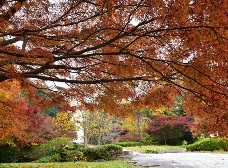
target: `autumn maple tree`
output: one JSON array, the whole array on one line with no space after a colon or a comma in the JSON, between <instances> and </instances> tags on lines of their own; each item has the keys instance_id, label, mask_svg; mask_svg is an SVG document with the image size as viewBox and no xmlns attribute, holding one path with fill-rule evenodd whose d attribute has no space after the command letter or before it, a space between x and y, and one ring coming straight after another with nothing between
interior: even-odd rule
<instances>
[{"instance_id":1,"label":"autumn maple tree","mask_svg":"<svg viewBox=\"0 0 228 168\"><path fill-rule=\"evenodd\" d=\"M151 120L149 126L144 130L147 132L158 141L165 141L163 142L166 146L167 144L167 140L169 140L171 144L172 145L176 143L182 144L181 143L183 142L179 142L177 141L183 140L185 134L190 133L190 131L193 121L191 118L192 117L182 116L161 116L157 115L159 116L153 116Z\"/></svg>"},{"instance_id":2,"label":"autumn maple tree","mask_svg":"<svg viewBox=\"0 0 228 168\"><path fill-rule=\"evenodd\" d=\"M183 95L183 107L189 114L193 114L198 121L204 120L207 124L203 127L210 133L218 131L220 136L227 136L228 120L227 106L228 100L227 78L228 74L228 0L158 0L154 1L148 0L63 0L56 1L40 0L16 0L12 1L2 0L0 4L0 82L6 82L12 79L23 81L25 85L31 85L37 88L42 83L42 89L52 90L66 96L73 98L87 109L102 109L108 112L120 115L132 113L132 106L135 109L143 107L155 108L169 104L176 95ZM127 100L130 104L122 102ZM49 81L48 86L44 81Z\"/></svg>"},{"instance_id":3,"label":"autumn maple tree","mask_svg":"<svg viewBox=\"0 0 228 168\"><path fill-rule=\"evenodd\" d=\"M40 94L41 91L39 91L35 88L30 86L21 86L21 82L14 80L7 81L1 82L0 95L0 133L1 131L0 140L0 144L11 144L16 145L29 146L35 143L40 143L49 140L54 137L59 137L63 136L54 132L60 128L52 123L54 119L42 112L53 106L56 102L50 98L56 98L58 99L59 95L47 94L46 98L42 97ZM73 110L63 98L61 103L58 105L62 105L64 109ZM47 97L48 95L54 97ZM66 129L66 135L68 132Z\"/></svg>"}]
</instances>

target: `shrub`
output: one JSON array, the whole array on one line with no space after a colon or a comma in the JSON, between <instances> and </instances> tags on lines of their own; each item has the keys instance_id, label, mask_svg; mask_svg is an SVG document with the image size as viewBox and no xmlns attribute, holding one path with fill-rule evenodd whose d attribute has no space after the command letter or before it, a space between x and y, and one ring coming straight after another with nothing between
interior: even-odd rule
<instances>
[{"instance_id":1,"label":"shrub","mask_svg":"<svg viewBox=\"0 0 228 168\"><path fill-rule=\"evenodd\" d=\"M118 157L118 156L122 154L122 147L118 145L109 144L107 145L103 145L99 147L91 148L85 148L83 151L83 155L86 159L88 161L92 161L100 159L109 160L113 160Z\"/></svg>"},{"instance_id":2,"label":"shrub","mask_svg":"<svg viewBox=\"0 0 228 168\"><path fill-rule=\"evenodd\" d=\"M159 152L156 150L145 150L145 153L153 153L157 154Z\"/></svg>"},{"instance_id":3,"label":"shrub","mask_svg":"<svg viewBox=\"0 0 228 168\"><path fill-rule=\"evenodd\" d=\"M18 149L14 146L6 144L7 145L0 145L0 163L4 163L17 162L18 160L18 155L20 154Z\"/></svg>"},{"instance_id":4,"label":"shrub","mask_svg":"<svg viewBox=\"0 0 228 168\"><path fill-rule=\"evenodd\" d=\"M43 144L36 148L40 149L40 153L44 152L42 156L42 157L39 158L39 162L45 163L50 162L57 162L74 161L83 160L92 161L100 159L108 160L112 160L122 153L122 147L120 146L111 144L98 147L90 148L85 148L84 146L78 145L74 145L70 144L66 145L66 143L60 143L60 141L53 143L55 144L54 146L52 141L47 144ZM65 142L65 140L62 141Z\"/></svg>"},{"instance_id":5,"label":"shrub","mask_svg":"<svg viewBox=\"0 0 228 168\"><path fill-rule=\"evenodd\" d=\"M98 150L98 154L101 158L102 159L109 160L113 160L117 158L118 156L122 154L122 147L118 145L108 144L109 145L104 145L99 147Z\"/></svg>"},{"instance_id":6,"label":"shrub","mask_svg":"<svg viewBox=\"0 0 228 168\"><path fill-rule=\"evenodd\" d=\"M74 146L73 142L71 142L71 140L67 138L56 138L52 139L49 143L46 144L46 148L53 148L57 149L60 148L58 149L65 147L69 148L73 148Z\"/></svg>"},{"instance_id":7,"label":"shrub","mask_svg":"<svg viewBox=\"0 0 228 168\"><path fill-rule=\"evenodd\" d=\"M182 143L183 148L184 147L187 147L188 143L188 142L184 140Z\"/></svg>"},{"instance_id":8,"label":"shrub","mask_svg":"<svg viewBox=\"0 0 228 168\"><path fill-rule=\"evenodd\" d=\"M82 149L68 148L70 147L66 146L65 147L54 149L51 148L51 149L46 150L44 157L43 157L38 161L41 162L45 163L50 162L64 162L68 161L69 162L81 160L85 160L85 157L84 159Z\"/></svg>"},{"instance_id":9,"label":"shrub","mask_svg":"<svg viewBox=\"0 0 228 168\"><path fill-rule=\"evenodd\" d=\"M87 148L83 149L83 154L85 157L87 161L93 161L99 159L101 159L98 154L98 148Z\"/></svg>"},{"instance_id":10,"label":"shrub","mask_svg":"<svg viewBox=\"0 0 228 168\"><path fill-rule=\"evenodd\" d=\"M37 146L34 146L29 156L31 160L37 160L41 158L43 158L40 160L44 160L46 161L51 159L47 156L53 157L51 158L55 161L67 161L68 153L67 155L67 150L75 149L73 144L69 139L63 138L56 138L50 141L46 144L42 144ZM61 158L58 158L59 156ZM58 157L57 156L58 154Z\"/></svg>"},{"instance_id":11,"label":"shrub","mask_svg":"<svg viewBox=\"0 0 228 168\"><path fill-rule=\"evenodd\" d=\"M40 158L38 162L41 163L47 163L52 162L52 156L46 156L41 158Z\"/></svg>"},{"instance_id":12,"label":"shrub","mask_svg":"<svg viewBox=\"0 0 228 168\"><path fill-rule=\"evenodd\" d=\"M187 146L187 150L190 151L210 151L221 150L226 151L228 150L227 148L228 144L226 140L219 138L212 138L214 139L208 138L204 138L206 139L202 139L194 143Z\"/></svg>"},{"instance_id":13,"label":"shrub","mask_svg":"<svg viewBox=\"0 0 228 168\"><path fill-rule=\"evenodd\" d=\"M84 144L80 144L73 142L73 148L76 149L81 149L85 147Z\"/></svg>"},{"instance_id":14,"label":"shrub","mask_svg":"<svg viewBox=\"0 0 228 168\"><path fill-rule=\"evenodd\" d=\"M67 154L66 161L70 162L73 161L83 161L87 159L85 158L82 151L78 150L67 150Z\"/></svg>"},{"instance_id":15,"label":"shrub","mask_svg":"<svg viewBox=\"0 0 228 168\"><path fill-rule=\"evenodd\" d=\"M117 142L113 144L118 145L123 147L126 147L139 146L139 142Z\"/></svg>"},{"instance_id":16,"label":"shrub","mask_svg":"<svg viewBox=\"0 0 228 168\"><path fill-rule=\"evenodd\" d=\"M46 149L46 146L48 145L44 144L39 144L41 145L33 146L29 154L29 157L31 161L39 160L40 158L44 157Z\"/></svg>"},{"instance_id":17,"label":"shrub","mask_svg":"<svg viewBox=\"0 0 228 168\"><path fill-rule=\"evenodd\" d=\"M157 142L156 142L155 138L151 136L147 133L144 133L142 139L143 145L154 145L159 143Z\"/></svg>"}]
</instances>

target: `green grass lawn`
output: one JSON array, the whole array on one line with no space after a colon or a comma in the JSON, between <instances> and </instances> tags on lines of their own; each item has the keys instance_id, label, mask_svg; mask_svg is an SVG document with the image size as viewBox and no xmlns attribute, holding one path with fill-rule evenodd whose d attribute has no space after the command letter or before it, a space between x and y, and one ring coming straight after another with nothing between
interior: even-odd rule
<instances>
[{"instance_id":1,"label":"green grass lawn","mask_svg":"<svg viewBox=\"0 0 228 168\"><path fill-rule=\"evenodd\" d=\"M134 168L136 167L124 161L109 161L107 162L74 162L76 163L71 162L53 163L0 163L0 168Z\"/></svg>"},{"instance_id":2,"label":"green grass lawn","mask_svg":"<svg viewBox=\"0 0 228 168\"><path fill-rule=\"evenodd\" d=\"M178 149L182 149L185 147L181 146L170 146L164 145L160 146L154 145L150 145L152 146L142 146L141 148L137 146L138 147L124 147L124 149L125 149L141 152L145 152L145 150L158 150L156 151L161 150L169 150Z\"/></svg>"},{"instance_id":3,"label":"green grass lawn","mask_svg":"<svg viewBox=\"0 0 228 168\"><path fill-rule=\"evenodd\" d=\"M141 148L137 146L138 147L124 147L124 149L132 150L135 151L145 153L145 150L157 150L155 151L162 150L167 150L182 149L186 147L180 146L168 146L164 145L160 146L154 145L150 145L152 146L142 146ZM228 151L224 151L220 150L221 151L196 151L199 152L205 153L203 152L210 153L215 153L224 154L228 154Z\"/></svg>"}]
</instances>

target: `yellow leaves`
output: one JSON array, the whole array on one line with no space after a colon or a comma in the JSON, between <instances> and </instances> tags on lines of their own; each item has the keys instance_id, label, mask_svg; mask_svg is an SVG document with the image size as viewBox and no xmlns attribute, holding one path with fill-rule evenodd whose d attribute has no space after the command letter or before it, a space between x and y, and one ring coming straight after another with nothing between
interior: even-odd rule
<instances>
[{"instance_id":1,"label":"yellow leaves","mask_svg":"<svg viewBox=\"0 0 228 168\"><path fill-rule=\"evenodd\" d=\"M7 98L6 93L4 93L0 91L0 98L5 99Z\"/></svg>"},{"instance_id":2,"label":"yellow leaves","mask_svg":"<svg viewBox=\"0 0 228 168\"><path fill-rule=\"evenodd\" d=\"M137 131L137 129L138 129L136 120L135 120L131 118L126 118L122 120L121 125L122 128L126 128L131 131Z\"/></svg>"},{"instance_id":3,"label":"yellow leaves","mask_svg":"<svg viewBox=\"0 0 228 168\"><path fill-rule=\"evenodd\" d=\"M11 145L9 146L14 146L15 148L16 145L13 139L11 138L5 138L0 140L0 145L2 144L6 145L5 144Z\"/></svg>"},{"instance_id":4,"label":"yellow leaves","mask_svg":"<svg viewBox=\"0 0 228 168\"><path fill-rule=\"evenodd\" d=\"M164 114L164 113L166 110L166 108L158 108L153 111L153 115L155 115Z\"/></svg>"},{"instance_id":5,"label":"yellow leaves","mask_svg":"<svg viewBox=\"0 0 228 168\"><path fill-rule=\"evenodd\" d=\"M62 134L63 135L68 131L72 131L76 132L77 128L75 124L76 124L73 118L73 113L71 112L62 112L58 113L56 117L53 120L53 124L57 126L57 132Z\"/></svg>"}]
</instances>

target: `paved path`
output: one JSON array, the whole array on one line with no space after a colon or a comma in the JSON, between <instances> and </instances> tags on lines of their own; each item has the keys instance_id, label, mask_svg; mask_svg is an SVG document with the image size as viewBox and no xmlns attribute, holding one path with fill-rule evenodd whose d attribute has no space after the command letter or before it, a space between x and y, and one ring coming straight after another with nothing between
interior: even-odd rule
<instances>
[{"instance_id":1,"label":"paved path","mask_svg":"<svg viewBox=\"0 0 228 168\"><path fill-rule=\"evenodd\" d=\"M140 166L162 168L228 168L228 154L224 154L204 153L191 152L181 153L175 153L155 154L145 154L134 152L133 153L133 158L130 160L135 163L136 166Z\"/></svg>"}]
</instances>

